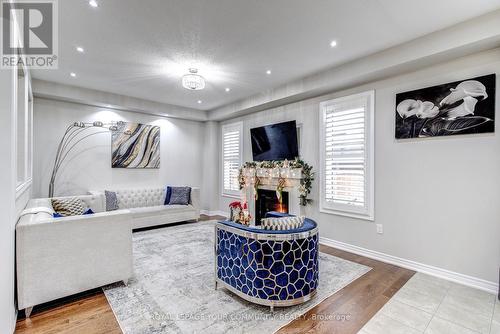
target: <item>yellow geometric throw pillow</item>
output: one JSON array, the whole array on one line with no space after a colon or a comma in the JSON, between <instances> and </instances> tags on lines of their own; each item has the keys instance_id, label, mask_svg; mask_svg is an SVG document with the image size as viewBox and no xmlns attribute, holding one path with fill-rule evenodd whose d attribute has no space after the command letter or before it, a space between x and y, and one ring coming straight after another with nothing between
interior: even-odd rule
<instances>
[{"instance_id":1,"label":"yellow geometric throw pillow","mask_svg":"<svg viewBox=\"0 0 500 334\"><path fill-rule=\"evenodd\" d=\"M85 211L85 207L84 203L81 199L77 198L68 198L64 199L52 199L52 204L54 211L65 217L69 216L82 215Z\"/></svg>"}]
</instances>

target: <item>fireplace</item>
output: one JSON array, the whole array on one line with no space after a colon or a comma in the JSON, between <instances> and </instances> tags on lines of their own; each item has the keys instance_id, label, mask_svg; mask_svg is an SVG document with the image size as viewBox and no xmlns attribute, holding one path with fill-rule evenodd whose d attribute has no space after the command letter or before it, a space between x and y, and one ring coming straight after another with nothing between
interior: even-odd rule
<instances>
[{"instance_id":1,"label":"fireplace","mask_svg":"<svg viewBox=\"0 0 500 334\"><path fill-rule=\"evenodd\" d=\"M284 191L282 193L282 203L280 204L277 197L275 190L258 189L258 197L255 203L255 225L261 225L260 220L265 217L267 212L274 211L284 213L289 213L289 193Z\"/></svg>"}]
</instances>

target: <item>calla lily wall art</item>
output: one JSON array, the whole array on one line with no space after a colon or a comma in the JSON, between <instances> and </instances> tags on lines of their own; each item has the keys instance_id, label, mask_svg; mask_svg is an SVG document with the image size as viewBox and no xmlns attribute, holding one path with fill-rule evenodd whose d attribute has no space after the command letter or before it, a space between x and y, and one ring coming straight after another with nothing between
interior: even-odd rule
<instances>
[{"instance_id":1,"label":"calla lily wall art","mask_svg":"<svg viewBox=\"0 0 500 334\"><path fill-rule=\"evenodd\" d=\"M494 132L496 75L492 74L475 78L402 93L396 95L396 139L433 137L440 136Z\"/></svg>"}]
</instances>

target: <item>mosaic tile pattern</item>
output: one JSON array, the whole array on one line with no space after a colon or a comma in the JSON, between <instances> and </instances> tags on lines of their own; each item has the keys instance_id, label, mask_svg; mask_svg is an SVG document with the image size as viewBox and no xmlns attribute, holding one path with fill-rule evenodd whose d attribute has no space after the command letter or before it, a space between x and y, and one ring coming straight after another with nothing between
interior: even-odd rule
<instances>
[{"instance_id":1,"label":"mosaic tile pattern","mask_svg":"<svg viewBox=\"0 0 500 334\"><path fill-rule=\"evenodd\" d=\"M217 277L221 280L249 296L261 299L282 301L291 300L305 296L314 291L318 285L318 234L302 239L281 241L249 239L224 230L218 229Z\"/></svg>"}]
</instances>

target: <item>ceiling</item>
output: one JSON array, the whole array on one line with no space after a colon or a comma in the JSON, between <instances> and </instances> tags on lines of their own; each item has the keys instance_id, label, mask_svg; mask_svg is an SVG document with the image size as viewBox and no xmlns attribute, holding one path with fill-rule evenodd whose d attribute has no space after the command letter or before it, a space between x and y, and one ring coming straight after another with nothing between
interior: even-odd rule
<instances>
[{"instance_id":1,"label":"ceiling","mask_svg":"<svg viewBox=\"0 0 500 334\"><path fill-rule=\"evenodd\" d=\"M201 110L210 110L256 94L293 80L382 50L500 8L500 0L313 0L145 0L97 0L100 6L92 9L87 0L59 0L59 70L33 70L33 78L88 88ZM181 87L181 76L187 73L189 67L196 67L208 83L203 91L189 91ZM85 53L76 52L76 46L84 47ZM329 46L332 40L338 41L336 47ZM76 73L76 77L70 77L71 72Z\"/></svg>"}]
</instances>

